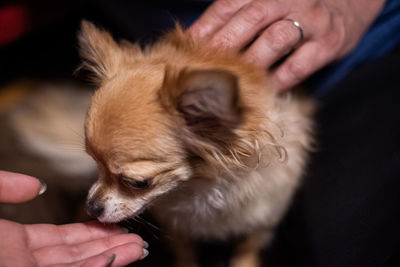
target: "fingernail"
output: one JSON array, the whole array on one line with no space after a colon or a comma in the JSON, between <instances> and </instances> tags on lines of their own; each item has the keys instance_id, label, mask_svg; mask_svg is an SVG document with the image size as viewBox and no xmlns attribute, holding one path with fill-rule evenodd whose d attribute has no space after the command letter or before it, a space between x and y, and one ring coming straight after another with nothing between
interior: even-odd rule
<instances>
[{"instance_id":1,"label":"fingernail","mask_svg":"<svg viewBox=\"0 0 400 267\"><path fill-rule=\"evenodd\" d=\"M143 248L143 253L140 259L141 260L142 260L148 256L149 252L147 249Z\"/></svg>"},{"instance_id":2,"label":"fingernail","mask_svg":"<svg viewBox=\"0 0 400 267\"><path fill-rule=\"evenodd\" d=\"M114 261L115 261L116 255L117 254L112 254L109 258L108 263L104 266L107 267L111 267Z\"/></svg>"},{"instance_id":3,"label":"fingernail","mask_svg":"<svg viewBox=\"0 0 400 267\"><path fill-rule=\"evenodd\" d=\"M149 249L149 245L148 242L144 241L143 242L143 248L147 249L148 247Z\"/></svg>"},{"instance_id":4,"label":"fingernail","mask_svg":"<svg viewBox=\"0 0 400 267\"><path fill-rule=\"evenodd\" d=\"M38 195L42 195L47 189L47 185L42 179L38 179L40 182L40 189Z\"/></svg>"}]
</instances>

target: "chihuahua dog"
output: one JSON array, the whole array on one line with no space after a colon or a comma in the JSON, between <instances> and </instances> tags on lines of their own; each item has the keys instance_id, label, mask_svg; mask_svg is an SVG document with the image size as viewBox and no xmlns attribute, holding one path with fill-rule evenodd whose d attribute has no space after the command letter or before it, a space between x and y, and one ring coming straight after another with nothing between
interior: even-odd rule
<instances>
[{"instance_id":1,"label":"chihuahua dog","mask_svg":"<svg viewBox=\"0 0 400 267\"><path fill-rule=\"evenodd\" d=\"M225 240L232 237L241 237L240 241L231 260L231 266L259 266L258 252L271 238L274 229L282 217L300 180L312 141L312 102L281 95L270 86L266 72L244 61L239 54L219 49L205 48L204 41L195 41L180 27L166 34L156 43L145 48L125 41L117 43L107 31L100 30L90 23L83 22L79 38L83 65L93 73L99 87L92 99L85 125L86 150L96 160L99 170L99 178L89 191L87 205L88 212L104 223L115 223L135 216L148 208L165 228L171 238L172 248L176 253L176 266L196 266L196 256L192 245L195 240Z\"/></svg>"}]
</instances>

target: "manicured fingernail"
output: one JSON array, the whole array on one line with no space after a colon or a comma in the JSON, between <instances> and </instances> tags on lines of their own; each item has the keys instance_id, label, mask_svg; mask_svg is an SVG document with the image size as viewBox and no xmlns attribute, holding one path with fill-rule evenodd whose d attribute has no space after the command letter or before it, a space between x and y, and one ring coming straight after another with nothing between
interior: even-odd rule
<instances>
[{"instance_id":1,"label":"manicured fingernail","mask_svg":"<svg viewBox=\"0 0 400 267\"><path fill-rule=\"evenodd\" d=\"M143 253L140 259L141 260L147 257L149 253L149 251L147 249L143 248Z\"/></svg>"},{"instance_id":2,"label":"manicured fingernail","mask_svg":"<svg viewBox=\"0 0 400 267\"><path fill-rule=\"evenodd\" d=\"M149 245L148 242L144 241L143 242L143 248L147 249L148 247L149 249Z\"/></svg>"},{"instance_id":3,"label":"manicured fingernail","mask_svg":"<svg viewBox=\"0 0 400 267\"><path fill-rule=\"evenodd\" d=\"M42 179L38 179L40 182L40 189L38 195L42 195L47 189L47 185Z\"/></svg>"},{"instance_id":4,"label":"manicured fingernail","mask_svg":"<svg viewBox=\"0 0 400 267\"><path fill-rule=\"evenodd\" d=\"M111 267L114 261L115 261L116 255L117 254L112 254L109 258L108 263L104 266L107 267Z\"/></svg>"}]
</instances>

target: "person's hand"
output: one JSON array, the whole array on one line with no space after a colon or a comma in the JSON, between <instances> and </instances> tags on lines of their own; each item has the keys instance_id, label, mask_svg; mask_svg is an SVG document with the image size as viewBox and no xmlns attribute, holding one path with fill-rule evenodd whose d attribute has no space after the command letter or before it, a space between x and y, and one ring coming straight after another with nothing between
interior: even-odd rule
<instances>
[{"instance_id":1,"label":"person's hand","mask_svg":"<svg viewBox=\"0 0 400 267\"><path fill-rule=\"evenodd\" d=\"M278 90L284 90L302 81L317 70L329 63L344 56L351 51L382 8L385 0L308 0L216 0L205 12L188 30L194 39L206 39L209 46L239 51L243 50L245 59L263 68L270 70L271 80ZM293 52L278 66L273 65L291 52ZM300 29L294 25L294 21L298 22L302 30L303 38Z\"/></svg>"},{"instance_id":2,"label":"person's hand","mask_svg":"<svg viewBox=\"0 0 400 267\"><path fill-rule=\"evenodd\" d=\"M9 221L0 219L0 261L2 266L123 266L140 259L148 254L147 250L142 248L149 246L136 234L124 234L122 229L116 225L104 225L97 222L80 223L57 226L49 224L24 225ZM16 203L26 201L37 196L43 187L37 179L24 175L0 171L0 203L9 202Z\"/></svg>"}]
</instances>

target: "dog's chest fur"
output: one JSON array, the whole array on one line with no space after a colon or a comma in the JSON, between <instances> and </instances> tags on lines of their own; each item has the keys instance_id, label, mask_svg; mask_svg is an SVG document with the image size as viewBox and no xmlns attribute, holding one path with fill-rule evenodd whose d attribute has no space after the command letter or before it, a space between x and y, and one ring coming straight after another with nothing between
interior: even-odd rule
<instances>
[{"instance_id":1,"label":"dog's chest fur","mask_svg":"<svg viewBox=\"0 0 400 267\"><path fill-rule=\"evenodd\" d=\"M277 160L268 166L251 171L232 174L226 172L215 180L203 179L196 179L190 180L175 190L160 198L155 204L153 208L155 215L162 222L177 231L182 232L196 239L225 239L230 236L239 236L245 234L251 229L264 229L273 228L277 223L286 209L289 201L300 179L300 173L296 170L299 166L293 162L281 162ZM283 164L290 168L282 168Z\"/></svg>"},{"instance_id":2,"label":"dog's chest fur","mask_svg":"<svg viewBox=\"0 0 400 267\"><path fill-rule=\"evenodd\" d=\"M267 159L267 162L261 162L256 167L247 169L220 168L220 173L211 179L191 179L179 187L159 199L155 204L153 210L161 222L178 231L197 239L225 239L233 235L246 235L250 231L272 229L276 226L286 210L291 199L300 181L307 157L305 147L309 147L310 137L307 133L310 128L311 122L305 114L303 107L308 104L306 102L281 99L277 101L276 110L268 113L271 123L260 123L257 141L265 146L258 157ZM268 144L269 135L263 135L264 131L272 132L276 140L285 150L285 155L283 160L275 146ZM280 135L273 128L281 130L284 134Z\"/></svg>"}]
</instances>

